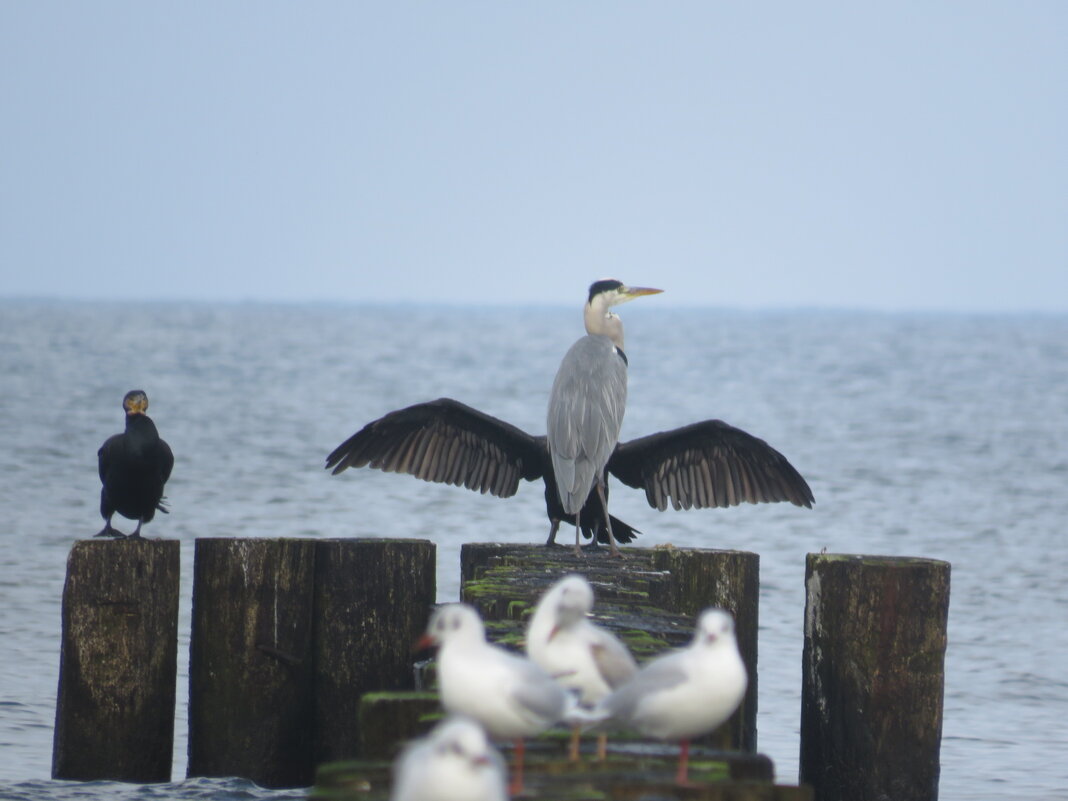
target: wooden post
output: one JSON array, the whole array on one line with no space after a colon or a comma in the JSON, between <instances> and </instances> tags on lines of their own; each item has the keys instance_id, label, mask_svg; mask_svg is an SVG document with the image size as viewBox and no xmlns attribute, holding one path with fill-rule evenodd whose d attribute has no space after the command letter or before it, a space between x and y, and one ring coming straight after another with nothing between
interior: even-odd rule
<instances>
[{"instance_id":1,"label":"wooden post","mask_svg":"<svg viewBox=\"0 0 1068 801\"><path fill-rule=\"evenodd\" d=\"M734 616L737 641L748 675L748 685L745 698L726 726L718 732L729 737L715 741L718 747L753 752L757 751L757 735L758 675L757 669L759 610L759 555L751 552L705 549L656 548L651 551L653 569L667 571L672 577L667 598L659 599L668 609L696 618L704 608L714 606L726 609Z\"/></svg>"},{"instance_id":2,"label":"wooden post","mask_svg":"<svg viewBox=\"0 0 1068 801\"><path fill-rule=\"evenodd\" d=\"M314 707L313 676L313 583L316 541L308 539L201 538L196 541L194 574L189 697L189 776L242 776L267 788L308 786L313 780Z\"/></svg>"},{"instance_id":3,"label":"wooden post","mask_svg":"<svg viewBox=\"0 0 1068 801\"><path fill-rule=\"evenodd\" d=\"M317 762L357 757L361 740L359 728L360 700L365 693L392 690L412 690L415 686L412 646L425 629L436 594L436 552L434 544L425 540L351 539L317 541L315 581L316 631L315 635L316 757ZM364 732L364 742L371 736Z\"/></svg>"},{"instance_id":4,"label":"wooden post","mask_svg":"<svg viewBox=\"0 0 1068 801\"><path fill-rule=\"evenodd\" d=\"M801 722L800 780L813 786L820 801L890 798L896 801L932 801L937 800L949 591L950 565L945 562L912 558L808 554L806 569L806 599Z\"/></svg>"},{"instance_id":5,"label":"wooden post","mask_svg":"<svg viewBox=\"0 0 1068 801\"><path fill-rule=\"evenodd\" d=\"M57 779L169 782L173 750L180 557L178 541L140 540L76 541L69 556L62 608L62 640L54 744L52 776Z\"/></svg>"},{"instance_id":6,"label":"wooden post","mask_svg":"<svg viewBox=\"0 0 1068 801\"><path fill-rule=\"evenodd\" d=\"M318 761L355 756L359 745L358 714L360 698L365 692L414 688L412 645L425 626L435 595L435 547L429 541L370 539L327 540L197 539L194 575L190 676L188 776L242 776L270 789L311 785Z\"/></svg>"}]
</instances>

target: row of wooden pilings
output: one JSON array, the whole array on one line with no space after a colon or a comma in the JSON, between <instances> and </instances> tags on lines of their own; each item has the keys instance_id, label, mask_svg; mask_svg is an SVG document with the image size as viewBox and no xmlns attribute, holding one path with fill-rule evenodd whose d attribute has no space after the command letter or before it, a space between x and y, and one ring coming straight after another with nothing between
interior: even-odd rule
<instances>
[{"instance_id":1,"label":"row of wooden pilings","mask_svg":"<svg viewBox=\"0 0 1068 801\"><path fill-rule=\"evenodd\" d=\"M189 662L188 776L241 776L268 788L309 786L318 764L388 751L379 742L390 738L360 704L379 691L415 689L412 644L423 629L435 596L435 547L422 540L348 539L339 540L206 538L196 540ZM905 801L937 798L950 565L921 559L810 554L807 561L802 689L800 778L820 801L889 798ZM63 632L52 776L73 780L170 781L173 748L179 591L178 541L78 541L70 554L63 603ZM688 549L630 549L623 563L600 554L575 558L570 549L486 544L463 546L463 599L476 605L486 619L521 623L532 602L551 581L568 572L584 572L597 587L598 603L619 631L645 633L657 648L686 642L694 614L707 605L723 606L736 615L740 646L752 679L746 701L717 738L716 745L756 752L759 556L747 552Z\"/></svg>"}]
</instances>

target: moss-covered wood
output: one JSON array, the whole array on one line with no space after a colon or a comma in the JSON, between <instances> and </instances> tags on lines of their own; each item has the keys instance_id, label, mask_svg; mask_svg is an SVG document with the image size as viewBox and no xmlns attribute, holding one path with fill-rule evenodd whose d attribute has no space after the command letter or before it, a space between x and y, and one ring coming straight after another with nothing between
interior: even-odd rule
<instances>
[{"instance_id":1,"label":"moss-covered wood","mask_svg":"<svg viewBox=\"0 0 1068 801\"><path fill-rule=\"evenodd\" d=\"M62 606L62 637L52 773L56 779L161 782L170 781L173 746L180 558L178 541L135 540L77 541L69 554Z\"/></svg>"},{"instance_id":2,"label":"moss-covered wood","mask_svg":"<svg viewBox=\"0 0 1068 801\"><path fill-rule=\"evenodd\" d=\"M360 732L360 702L365 693L415 689L412 646L425 628L436 593L436 555L434 543L423 540L348 539L317 541L315 583L316 722L316 763L360 756L360 742L372 745L374 734Z\"/></svg>"},{"instance_id":3,"label":"moss-covered wood","mask_svg":"<svg viewBox=\"0 0 1068 801\"><path fill-rule=\"evenodd\" d=\"M721 606L735 615L738 644L751 679L745 700L731 720L712 735L710 742L721 748L756 751L757 671L757 640L759 588L759 557L755 553L667 547L650 549L624 548L626 560L611 559L604 548L576 557L571 548L479 543L464 545L461 552L461 599L476 606L488 621L502 621L502 627L488 626L489 638L504 645L520 644L523 627L542 593L561 576L574 572L583 574L593 584L596 595L594 619L624 640L640 662L671 648L685 646L692 637L694 618L707 606Z\"/></svg>"},{"instance_id":4,"label":"moss-covered wood","mask_svg":"<svg viewBox=\"0 0 1068 801\"><path fill-rule=\"evenodd\" d=\"M314 650L313 645L315 541L306 539L203 538L196 540L191 641L188 776L241 776L266 787L307 786L313 778L314 708Z\"/></svg>"},{"instance_id":5,"label":"moss-covered wood","mask_svg":"<svg viewBox=\"0 0 1068 801\"><path fill-rule=\"evenodd\" d=\"M400 691L366 693L361 699L359 710L359 752L363 760L388 760L394 758L405 743L414 738L424 735L442 715L438 695L432 692Z\"/></svg>"},{"instance_id":6,"label":"moss-covered wood","mask_svg":"<svg viewBox=\"0 0 1068 801\"><path fill-rule=\"evenodd\" d=\"M673 747L626 743L611 747L607 761L600 762L587 758L575 763L566 760L566 742L544 736L528 742L524 796L542 801L638 801L643 798L664 801L813 801L811 788L774 784L772 763L764 756L734 752L722 752L696 747L691 751L690 776L693 786L681 787L674 784L677 751ZM309 796L310 801L382 801L388 798L391 780L390 761L381 760L331 763L321 766ZM511 759L507 749L503 749L505 758Z\"/></svg>"},{"instance_id":7,"label":"moss-covered wood","mask_svg":"<svg viewBox=\"0 0 1068 801\"><path fill-rule=\"evenodd\" d=\"M898 801L930 801L937 798L950 578L949 563L915 558L809 554L806 567L806 599L801 722L800 774L802 781L813 785L821 801L888 798Z\"/></svg>"}]
</instances>

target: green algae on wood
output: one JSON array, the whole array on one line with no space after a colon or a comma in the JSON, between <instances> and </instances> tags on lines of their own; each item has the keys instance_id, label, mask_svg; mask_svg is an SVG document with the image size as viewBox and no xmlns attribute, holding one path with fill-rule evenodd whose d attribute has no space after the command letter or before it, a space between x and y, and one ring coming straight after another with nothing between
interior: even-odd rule
<instances>
[{"instance_id":1,"label":"green algae on wood","mask_svg":"<svg viewBox=\"0 0 1068 801\"><path fill-rule=\"evenodd\" d=\"M526 797L547 801L636 801L655 798L667 801L812 801L812 788L774 784L774 767L766 756L734 752L719 752L695 746L691 755L691 786L681 787L673 784L678 750L675 746L657 745L646 747L626 744L616 748L610 742L608 758L602 762L592 758L592 745L584 751L580 762L566 760L566 738L540 736L529 741L525 770ZM338 763L321 766L309 798L313 801L386 801L391 781L389 761L377 760ZM505 759L510 759L509 749L503 748Z\"/></svg>"}]
</instances>

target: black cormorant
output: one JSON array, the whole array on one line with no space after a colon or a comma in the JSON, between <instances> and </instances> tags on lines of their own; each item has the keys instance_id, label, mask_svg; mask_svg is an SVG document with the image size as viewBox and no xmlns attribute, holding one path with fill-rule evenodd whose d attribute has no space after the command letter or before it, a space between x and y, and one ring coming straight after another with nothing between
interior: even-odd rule
<instances>
[{"instance_id":1,"label":"black cormorant","mask_svg":"<svg viewBox=\"0 0 1068 801\"><path fill-rule=\"evenodd\" d=\"M154 422L147 416L148 398L143 390L132 390L124 396L123 405L126 415L125 432L108 438L98 452L98 468L102 484L100 510L106 526L94 536L127 537L111 526L111 518L116 512L127 518L138 521L136 529L128 538L139 538L142 524L152 520L156 511L168 512L163 500L164 486L170 475L173 465L173 454L167 443L160 438Z\"/></svg>"}]
</instances>

